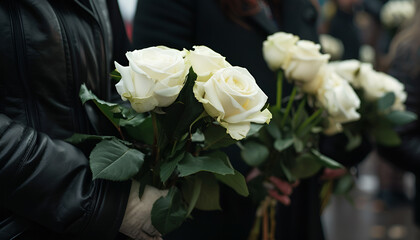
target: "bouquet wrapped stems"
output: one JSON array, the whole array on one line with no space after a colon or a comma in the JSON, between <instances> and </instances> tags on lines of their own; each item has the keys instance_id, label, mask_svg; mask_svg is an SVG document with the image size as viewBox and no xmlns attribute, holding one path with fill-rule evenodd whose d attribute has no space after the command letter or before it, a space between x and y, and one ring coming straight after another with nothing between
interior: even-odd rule
<instances>
[{"instance_id":1,"label":"bouquet wrapped stems","mask_svg":"<svg viewBox=\"0 0 420 240\"><path fill-rule=\"evenodd\" d=\"M276 217L276 212L277 200L276 200L268 196L260 203L256 213L256 217L248 240L258 240L261 233L262 228L262 240L275 240L276 222L275 215Z\"/></svg>"}]
</instances>

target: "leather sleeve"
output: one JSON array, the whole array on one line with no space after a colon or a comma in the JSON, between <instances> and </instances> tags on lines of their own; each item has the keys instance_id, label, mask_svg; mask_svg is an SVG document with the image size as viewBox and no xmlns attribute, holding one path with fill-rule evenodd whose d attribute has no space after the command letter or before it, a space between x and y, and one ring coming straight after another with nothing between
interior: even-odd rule
<instances>
[{"instance_id":1,"label":"leather sleeve","mask_svg":"<svg viewBox=\"0 0 420 240\"><path fill-rule=\"evenodd\" d=\"M194 31L195 27L194 6L197 4L195 0L179 0L175 1L171 0L139 0L138 2L136 14L133 25L133 46L135 49L139 49L152 46L163 45L181 50L184 48L191 49L192 45L194 42Z\"/></svg>"},{"instance_id":2,"label":"leather sleeve","mask_svg":"<svg viewBox=\"0 0 420 240\"><path fill-rule=\"evenodd\" d=\"M92 181L90 168L87 159L82 152L73 146L61 140L54 140L45 135L23 125L14 122L5 115L0 114L0 196L1 206L18 216L43 226L54 232L76 237L78 239L113 239L118 232L124 214L130 188L130 182L119 183L100 180Z\"/></svg>"}]
</instances>

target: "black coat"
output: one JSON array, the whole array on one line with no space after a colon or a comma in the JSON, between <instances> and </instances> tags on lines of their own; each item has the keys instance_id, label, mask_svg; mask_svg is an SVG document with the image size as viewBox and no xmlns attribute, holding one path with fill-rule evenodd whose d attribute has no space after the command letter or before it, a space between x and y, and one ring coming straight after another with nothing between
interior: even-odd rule
<instances>
[{"instance_id":1,"label":"black coat","mask_svg":"<svg viewBox=\"0 0 420 240\"><path fill-rule=\"evenodd\" d=\"M245 28L233 21L222 13L216 0L139 0L134 24L133 41L133 47L137 49L159 45L163 45L179 49L191 49L193 45L205 45L222 54L233 65L247 68L255 78L258 84L268 96L270 102L274 103L276 94L276 81L274 73L267 67L262 55L262 44L268 35L281 30L295 34L306 40L317 41L316 26L317 12L308 0L284 0L281 9L282 13L280 21L276 22L266 16L262 11L243 20L250 28ZM255 209L249 199L242 198L228 189L224 189L221 198L222 212L193 212L194 220L188 222L179 230L164 239L246 239L252 226ZM319 215L318 182L315 178L301 182L300 186L295 190L292 199L292 205L288 207L281 206L278 212L278 234L282 239L315 240L323 239L321 224ZM233 164L245 174L246 169L237 159L233 159ZM291 86L285 87L285 94L290 94Z\"/></svg>"},{"instance_id":2,"label":"black coat","mask_svg":"<svg viewBox=\"0 0 420 240\"><path fill-rule=\"evenodd\" d=\"M388 161L404 170L409 171L414 173L416 177L416 187L414 203L414 215L416 224L420 227L420 142L420 121L418 118L417 120L398 129L402 141L400 145L395 147L390 147L378 146L378 151L381 156ZM417 43L418 39L410 40L399 44L396 50L396 54L391 63L388 73L398 79L404 84L407 95L406 106L408 110L413 112L420 116L420 49ZM414 49L413 45L418 47Z\"/></svg>"},{"instance_id":3,"label":"black coat","mask_svg":"<svg viewBox=\"0 0 420 240\"><path fill-rule=\"evenodd\" d=\"M78 96L80 85L85 82L101 99L110 99L110 88L109 74L111 60L124 56L116 53L126 47L123 24L115 1L68 0L64 1L30 0L2 0L0 4L0 69L1 73L0 81L0 239L114 239L117 234L124 214L131 183L117 183L99 180L93 182L87 158L82 151L62 140L76 133L95 133L89 119L98 119L92 108L83 108ZM108 7L115 12L108 12ZM123 30L117 32L111 29Z\"/></svg>"}]
</instances>

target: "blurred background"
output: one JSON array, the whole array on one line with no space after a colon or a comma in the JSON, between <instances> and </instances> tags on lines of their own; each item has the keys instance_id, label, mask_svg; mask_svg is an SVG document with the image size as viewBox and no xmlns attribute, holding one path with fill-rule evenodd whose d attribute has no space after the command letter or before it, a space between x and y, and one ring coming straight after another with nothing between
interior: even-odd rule
<instances>
[{"instance_id":1,"label":"blurred background","mask_svg":"<svg viewBox=\"0 0 420 240\"><path fill-rule=\"evenodd\" d=\"M415 176L398 168L384 160L374 150L355 170L355 186L348 196L334 196L323 213L322 217L326 240L349 240L390 239L413 240L420 239L420 228L414 224L414 214ZM409 24L415 13L414 0L318 0L319 10L318 30L323 51L330 54L333 60L358 59L363 62L371 63L377 71L386 71L391 42L398 32ZM128 36L132 38L133 21L136 9L137 0L119 0L122 15L124 19Z\"/></svg>"}]
</instances>

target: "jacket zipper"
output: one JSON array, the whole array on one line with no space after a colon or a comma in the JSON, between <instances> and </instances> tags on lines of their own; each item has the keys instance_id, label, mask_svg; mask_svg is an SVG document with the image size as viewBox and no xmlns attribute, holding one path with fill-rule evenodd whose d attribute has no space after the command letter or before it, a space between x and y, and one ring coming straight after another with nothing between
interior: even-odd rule
<instances>
[{"instance_id":1,"label":"jacket zipper","mask_svg":"<svg viewBox=\"0 0 420 240\"><path fill-rule=\"evenodd\" d=\"M70 67L69 71L71 71L71 81L73 84L73 90L70 90L71 96L71 103L72 101L74 112L73 110L74 131L81 133L86 133L87 129L82 123L86 122L82 118L83 114L84 114L82 109L81 102L79 99L79 90L81 85L81 81L78 81L80 77L79 70L77 63L75 60L76 55L75 54L75 50L71 43L69 35L69 29L68 29L61 11L61 9L54 8L56 13L57 17L61 30L63 39L67 42L63 45L68 48L68 53L70 60L71 67Z\"/></svg>"},{"instance_id":2,"label":"jacket zipper","mask_svg":"<svg viewBox=\"0 0 420 240\"><path fill-rule=\"evenodd\" d=\"M32 93L29 86L28 80L26 77L26 63L25 58L26 48L25 44L24 35L20 10L17 1L11 0L9 1L11 12L12 36L14 43L18 66L18 77L23 87L24 91L24 106L27 118L27 124L35 129L39 129L39 121L38 117L37 106Z\"/></svg>"},{"instance_id":3,"label":"jacket zipper","mask_svg":"<svg viewBox=\"0 0 420 240\"><path fill-rule=\"evenodd\" d=\"M98 25L100 32L101 33L99 37L102 44L101 51L102 55L105 60L101 62L103 66L102 66L104 71L101 72L100 80L98 80L104 82L100 85L102 86L101 90L103 98L110 98L110 82L107 74L109 73L108 58L106 48L107 50L107 43L105 39L105 31L101 20L102 18L96 5L93 1L89 1L96 14L96 16L95 20L97 25ZM106 101L110 100L111 99L106 99ZM105 71L105 76L104 74Z\"/></svg>"}]
</instances>

